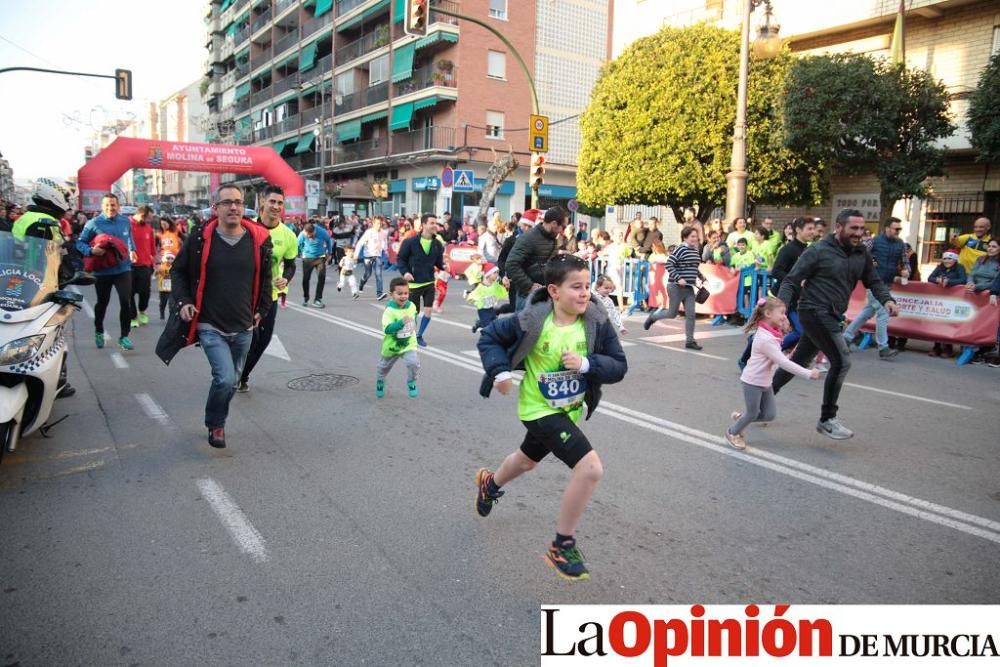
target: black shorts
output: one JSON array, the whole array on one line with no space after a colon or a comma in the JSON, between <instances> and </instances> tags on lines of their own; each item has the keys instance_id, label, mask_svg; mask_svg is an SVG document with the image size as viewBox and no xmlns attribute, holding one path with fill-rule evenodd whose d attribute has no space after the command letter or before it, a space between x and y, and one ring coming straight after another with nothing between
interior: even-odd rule
<instances>
[{"instance_id":1,"label":"black shorts","mask_svg":"<svg viewBox=\"0 0 1000 667\"><path fill-rule=\"evenodd\" d=\"M550 452L572 469L585 456L593 449L591 445L584 434L566 413L557 413L535 420L522 422L528 430L520 448L523 454L533 461L539 462Z\"/></svg>"},{"instance_id":2,"label":"black shorts","mask_svg":"<svg viewBox=\"0 0 1000 667\"><path fill-rule=\"evenodd\" d=\"M409 293L409 301L413 303L419 311L421 307L421 301L422 299L424 308L431 308L435 298L435 288L433 283L420 287L415 288L411 287Z\"/></svg>"}]
</instances>

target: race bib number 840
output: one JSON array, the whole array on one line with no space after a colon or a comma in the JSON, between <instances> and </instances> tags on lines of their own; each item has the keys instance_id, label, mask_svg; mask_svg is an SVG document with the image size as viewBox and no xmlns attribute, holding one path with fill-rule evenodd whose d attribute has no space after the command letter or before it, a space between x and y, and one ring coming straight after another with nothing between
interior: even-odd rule
<instances>
[{"instance_id":1,"label":"race bib number 840","mask_svg":"<svg viewBox=\"0 0 1000 667\"><path fill-rule=\"evenodd\" d=\"M557 408L571 407L583 401L587 388L587 381L583 376L574 371L558 371L556 372L542 373L538 374L538 383L541 394L550 407Z\"/></svg>"}]
</instances>

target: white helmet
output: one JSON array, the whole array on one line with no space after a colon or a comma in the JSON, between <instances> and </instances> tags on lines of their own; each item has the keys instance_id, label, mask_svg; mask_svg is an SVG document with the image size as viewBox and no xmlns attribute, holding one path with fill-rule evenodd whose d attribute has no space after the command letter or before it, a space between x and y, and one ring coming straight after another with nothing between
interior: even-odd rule
<instances>
[{"instance_id":1,"label":"white helmet","mask_svg":"<svg viewBox=\"0 0 1000 667\"><path fill-rule=\"evenodd\" d=\"M36 182L36 187L32 194L33 201L38 205L46 205L64 211L71 209L71 205L66 190L53 179L47 178L39 178Z\"/></svg>"}]
</instances>

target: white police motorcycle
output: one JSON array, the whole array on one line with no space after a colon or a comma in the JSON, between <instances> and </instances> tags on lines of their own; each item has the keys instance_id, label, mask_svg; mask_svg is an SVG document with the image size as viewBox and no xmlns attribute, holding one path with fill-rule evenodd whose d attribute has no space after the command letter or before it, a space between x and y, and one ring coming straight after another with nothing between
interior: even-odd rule
<instances>
[{"instance_id":1,"label":"white police motorcycle","mask_svg":"<svg viewBox=\"0 0 1000 667\"><path fill-rule=\"evenodd\" d=\"M61 288L71 284L90 284L94 278L85 274L78 274L60 284L59 270L63 252L61 237L54 240L30 236L20 239L8 231L0 231L0 460L5 452L14 451L21 437L37 431L43 432L55 424L47 424L55 398L64 387L67 346L65 331L69 321L83 300L82 295Z\"/></svg>"}]
</instances>

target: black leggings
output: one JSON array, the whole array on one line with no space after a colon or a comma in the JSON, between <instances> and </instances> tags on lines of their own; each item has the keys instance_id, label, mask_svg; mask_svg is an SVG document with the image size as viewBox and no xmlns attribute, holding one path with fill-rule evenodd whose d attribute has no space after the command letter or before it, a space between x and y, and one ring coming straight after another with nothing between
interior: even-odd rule
<instances>
[{"instance_id":1,"label":"black leggings","mask_svg":"<svg viewBox=\"0 0 1000 667\"><path fill-rule=\"evenodd\" d=\"M315 300L322 300L326 276L326 260L323 256L319 258L303 258L303 287L304 301L310 301L310 281L313 270L317 271L317 282L315 296Z\"/></svg>"},{"instance_id":2,"label":"black leggings","mask_svg":"<svg viewBox=\"0 0 1000 667\"><path fill-rule=\"evenodd\" d=\"M121 337L127 337L130 333L132 276L131 271L126 271L117 274L104 276L96 276L95 287L97 295L97 302L94 308L95 328L96 333L104 333L104 319L111 297L112 286L118 296L120 306L119 313L119 318Z\"/></svg>"},{"instance_id":3,"label":"black leggings","mask_svg":"<svg viewBox=\"0 0 1000 667\"><path fill-rule=\"evenodd\" d=\"M837 417L839 394L851 365L850 353L842 333L842 326L840 320L831 314L808 310L799 310L798 315L803 328L803 333L791 358L792 362L808 368L820 350L825 354L830 364L830 368L825 378L820 420L825 420ZM788 372L780 368L775 374L772 385L776 394L793 376Z\"/></svg>"},{"instance_id":4,"label":"black leggings","mask_svg":"<svg viewBox=\"0 0 1000 667\"><path fill-rule=\"evenodd\" d=\"M258 326L254 329L251 344L244 364L240 381L247 382L250 374L261 358L272 338L276 321L276 315L278 307L278 302L274 301L269 310Z\"/></svg>"},{"instance_id":5,"label":"black leggings","mask_svg":"<svg viewBox=\"0 0 1000 667\"><path fill-rule=\"evenodd\" d=\"M151 289L152 266L132 266L132 296L130 300L130 315L132 320L136 319L139 312L145 312L149 305ZM136 297L138 297L138 306L136 306Z\"/></svg>"}]
</instances>

